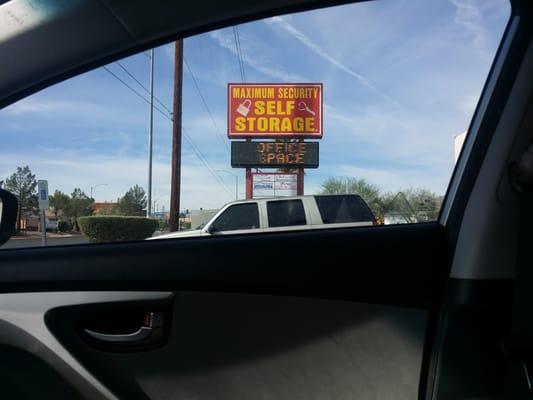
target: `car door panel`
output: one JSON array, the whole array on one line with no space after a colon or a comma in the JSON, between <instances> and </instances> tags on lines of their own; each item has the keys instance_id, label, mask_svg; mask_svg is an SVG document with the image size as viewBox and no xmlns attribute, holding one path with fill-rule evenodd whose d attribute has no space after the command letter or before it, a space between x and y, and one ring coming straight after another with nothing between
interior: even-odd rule
<instances>
[{"instance_id":1,"label":"car door panel","mask_svg":"<svg viewBox=\"0 0 533 400\"><path fill-rule=\"evenodd\" d=\"M252 398L299 399L317 398L324 399L362 399L385 398L410 399L416 396L421 365L424 333L428 313L423 310L340 301L281 296L188 292L179 292L174 297L172 326L169 342L163 347L147 352L122 352L102 351L84 340L75 321L80 305L51 310L47 318L49 328L71 353L120 398L159 399L191 398L202 399L248 399Z\"/></svg>"},{"instance_id":2,"label":"car door panel","mask_svg":"<svg viewBox=\"0 0 533 400\"><path fill-rule=\"evenodd\" d=\"M42 249L0 251L1 290L6 293L0 295L0 322L13 323L7 310L21 299L29 305L32 324L19 324L20 337L46 338L39 346L18 343L12 333L3 341L4 345L27 350L72 385L82 398L196 399L299 398L413 398L417 393L429 316L439 299L446 258L443 230L438 224L380 227L184 239ZM91 341L83 331L86 321L111 320L142 304L146 312L160 305L165 302L168 338L157 347L142 349L114 349ZM94 330L105 331L105 325Z\"/></svg>"}]
</instances>

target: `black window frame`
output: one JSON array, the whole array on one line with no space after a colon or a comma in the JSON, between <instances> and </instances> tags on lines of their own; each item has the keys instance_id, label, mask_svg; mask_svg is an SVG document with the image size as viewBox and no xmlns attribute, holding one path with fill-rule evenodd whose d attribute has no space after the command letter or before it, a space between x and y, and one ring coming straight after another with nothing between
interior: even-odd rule
<instances>
[{"instance_id":1,"label":"black window frame","mask_svg":"<svg viewBox=\"0 0 533 400\"><path fill-rule=\"evenodd\" d=\"M328 225L334 224L357 223L362 223L366 222L375 223L375 216L368 205L359 195L353 194L346 194L344 195L319 195L315 196L316 205L323 224ZM350 198L355 199L358 204L357 206L364 210L361 214L364 212L366 216L359 218L354 218L358 220L340 221L332 221L326 214L328 210L324 207L328 207L323 202L321 205L321 200L337 199L342 202L343 200L347 202L347 206L350 206L351 201L347 200ZM334 216L337 220L339 218L338 214ZM351 209L347 211L351 213Z\"/></svg>"},{"instance_id":2,"label":"black window frame","mask_svg":"<svg viewBox=\"0 0 533 400\"><path fill-rule=\"evenodd\" d=\"M211 228L216 232L222 232L242 230L249 230L258 229L261 227L260 220L259 206L257 202L250 202L252 203L247 203L233 204L229 206L215 219L211 225ZM217 222L231 209L237 207L255 207L256 217L256 221L257 223L255 227L240 227L232 229L221 229L217 226Z\"/></svg>"}]
</instances>

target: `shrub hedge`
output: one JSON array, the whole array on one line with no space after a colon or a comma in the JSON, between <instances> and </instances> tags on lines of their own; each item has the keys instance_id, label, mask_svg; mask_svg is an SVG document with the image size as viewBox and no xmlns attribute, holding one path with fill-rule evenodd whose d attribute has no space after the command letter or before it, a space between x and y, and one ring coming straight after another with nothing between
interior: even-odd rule
<instances>
[{"instance_id":1,"label":"shrub hedge","mask_svg":"<svg viewBox=\"0 0 533 400\"><path fill-rule=\"evenodd\" d=\"M72 230L73 228L72 224L70 222L66 221L59 221L58 226L58 230L61 232L68 232Z\"/></svg>"},{"instance_id":2,"label":"shrub hedge","mask_svg":"<svg viewBox=\"0 0 533 400\"><path fill-rule=\"evenodd\" d=\"M121 241L142 240L152 236L158 225L157 219L149 219L144 217L124 216L87 216L85 217L79 217L77 220L81 230L85 237L92 243L116 242Z\"/></svg>"}]
</instances>

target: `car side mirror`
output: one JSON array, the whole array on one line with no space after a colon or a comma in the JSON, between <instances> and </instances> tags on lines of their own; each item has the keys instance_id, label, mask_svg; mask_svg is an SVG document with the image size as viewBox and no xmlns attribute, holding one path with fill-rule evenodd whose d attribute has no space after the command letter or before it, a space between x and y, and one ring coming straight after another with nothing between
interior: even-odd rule
<instances>
[{"instance_id":1,"label":"car side mirror","mask_svg":"<svg viewBox=\"0 0 533 400\"><path fill-rule=\"evenodd\" d=\"M207 228L207 232L211 234L213 234L219 231L218 230L214 225L215 224L210 224Z\"/></svg>"},{"instance_id":2,"label":"car side mirror","mask_svg":"<svg viewBox=\"0 0 533 400\"><path fill-rule=\"evenodd\" d=\"M14 195L7 191L0 189L0 246L8 241L12 235L16 232L16 225L18 206L18 200Z\"/></svg>"}]
</instances>

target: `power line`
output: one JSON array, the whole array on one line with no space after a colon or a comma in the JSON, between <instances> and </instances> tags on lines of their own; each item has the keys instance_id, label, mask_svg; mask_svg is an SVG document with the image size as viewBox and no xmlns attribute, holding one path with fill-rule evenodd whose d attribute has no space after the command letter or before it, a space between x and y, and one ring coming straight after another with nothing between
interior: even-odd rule
<instances>
[{"instance_id":1,"label":"power line","mask_svg":"<svg viewBox=\"0 0 533 400\"><path fill-rule=\"evenodd\" d=\"M118 80L135 94L148 104L151 102L147 99L141 94L118 76L114 73L106 66L102 67L115 78ZM171 119L167 113L161 110L161 109L154 105L154 109L158 111L159 113L168 118L171 120Z\"/></svg>"},{"instance_id":2,"label":"power line","mask_svg":"<svg viewBox=\"0 0 533 400\"><path fill-rule=\"evenodd\" d=\"M214 171L209 164L207 160L203 154L197 146L192 140L189 135L188 135L184 132L182 127L182 131L183 133L185 138L189 143L194 152L197 157L201 161L211 174L218 182L222 188L226 190L226 192L232 196L233 196L233 194L227 187L220 177Z\"/></svg>"},{"instance_id":3,"label":"power line","mask_svg":"<svg viewBox=\"0 0 533 400\"><path fill-rule=\"evenodd\" d=\"M143 100L149 104L150 104L149 100L148 100L142 95L128 84L118 76L110 70L107 66L103 66L104 70L106 71L119 81L134 93Z\"/></svg>"},{"instance_id":4,"label":"power line","mask_svg":"<svg viewBox=\"0 0 533 400\"><path fill-rule=\"evenodd\" d=\"M244 60L244 53L242 49L240 38L239 29L238 31L238 26L234 26L237 40L238 50L240 57L241 61L242 69L243 82L246 83L245 63Z\"/></svg>"},{"instance_id":5,"label":"power line","mask_svg":"<svg viewBox=\"0 0 533 400\"><path fill-rule=\"evenodd\" d=\"M217 124L209 107L201 91L195 76L191 68L186 59L184 59L187 67L193 79L194 84L198 92L214 126L216 130L228 151L229 151L229 147ZM116 62L119 66L123 70L148 93L150 92L143 84L118 61ZM190 141L194 151L199 153L198 158L200 158L203 162L207 163L207 160L198 148L190 138L186 138ZM172 112L154 95L154 99L172 116ZM163 112L155 106L153 107L165 117L171 121L173 121L172 117L170 117ZM212 168L207 164L206 166L212 173ZM211 174L218 179L218 174ZM226 186L223 188L227 190ZM145 101L149 102L145 98Z\"/></svg>"},{"instance_id":6,"label":"power line","mask_svg":"<svg viewBox=\"0 0 533 400\"><path fill-rule=\"evenodd\" d=\"M233 26L232 29L234 39L235 47L235 54L237 59L239 71L241 77L241 81L243 81L243 78L242 69L240 57L238 49L236 33L235 26Z\"/></svg>"},{"instance_id":7,"label":"power line","mask_svg":"<svg viewBox=\"0 0 533 400\"><path fill-rule=\"evenodd\" d=\"M125 66L118 61L114 62L138 84L149 94L150 94L150 90L145 87ZM155 101L161 105L165 110L171 114L172 114L172 111L168 108L154 95L154 97Z\"/></svg>"},{"instance_id":8,"label":"power line","mask_svg":"<svg viewBox=\"0 0 533 400\"><path fill-rule=\"evenodd\" d=\"M236 56L238 61L240 76L241 76L241 80L244 84L245 81L244 74L243 60L242 62L241 52L240 52L238 43L239 43L237 36L237 30L236 26L233 26L233 33L235 44L236 52Z\"/></svg>"},{"instance_id":9,"label":"power line","mask_svg":"<svg viewBox=\"0 0 533 400\"><path fill-rule=\"evenodd\" d=\"M229 152L229 146L226 139L219 128L209 107L206 100L203 95L200 88L195 76L186 58L184 56L184 61L186 65L188 70L192 77L194 85L201 99L206 110L209 115L212 122L218 134L226 148Z\"/></svg>"},{"instance_id":10,"label":"power line","mask_svg":"<svg viewBox=\"0 0 533 400\"><path fill-rule=\"evenodd\" d=\"M183 131L184 136L190 144L195 154L200 160L208 170L211 174L226 191L233 197L233 194L227 187L220 178L214 171L210 166L207 160L203 154L191 138ZM139 97L147 103L150 104L149 100L145 98L137 91L129 85L106 66L102 67L115 78ZM154 104L153 108L170 121L173 122L173 118L156 106Z\"/></svg>"}]
</instances>

